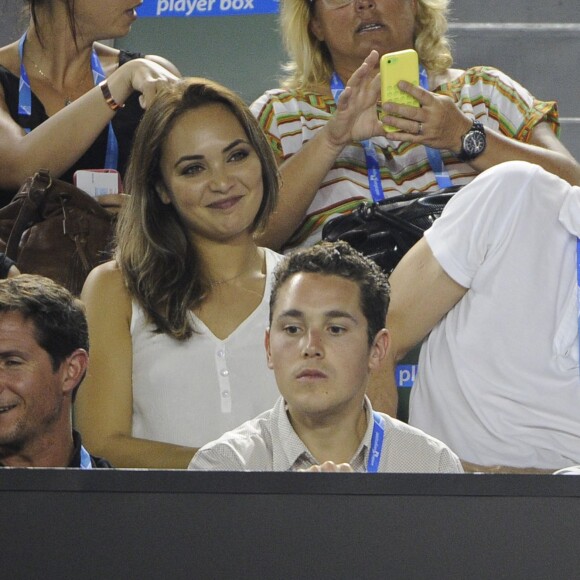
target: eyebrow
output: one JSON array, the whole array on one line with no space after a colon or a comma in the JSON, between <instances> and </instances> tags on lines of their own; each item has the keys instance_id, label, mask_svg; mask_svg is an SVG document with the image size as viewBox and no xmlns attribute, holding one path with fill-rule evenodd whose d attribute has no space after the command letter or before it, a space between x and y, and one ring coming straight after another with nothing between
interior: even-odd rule
<instances>
[{"instance_id":1,"label":"eyebrow","mask_svg":"<svg viewBox=\"0 0 580 580\"><path fill-rule=\"evenodd\" d=\"M186 155L181 157L175 162L174 167L176 167L185 161L201 160L204 159L204 155ZM237 146L241 144L252 145L246 140L241 138L235 140L224 148L221 153L226 153L233 149Z\"/></svg>"},{"instance_id":2,"label":"eyebrow","mask_svg":"<svg viewBox=\"0 0 580 580\"><path fill-rule=\"evenodd\" d=\"M340 310L330 310L324 312L325 318L329 319L342 318L346 318L358 324L358 320L352 315L348 312ZM297 309L291 309L281 312L277 319L289 318L293 318L304 319L304 313Z\"/></svg>"},{"instance_id":3,"label":"eyebrow","mask_svg":"<svg viewBox=\"0 0 580 580\"><path fill-rule=\"evenodd\" d=\"M26 356L26 352L16 349L8 349L10 350L0 351L0 359L10 358L15 356L23 358Z\"/></svg>"}]
</instances>

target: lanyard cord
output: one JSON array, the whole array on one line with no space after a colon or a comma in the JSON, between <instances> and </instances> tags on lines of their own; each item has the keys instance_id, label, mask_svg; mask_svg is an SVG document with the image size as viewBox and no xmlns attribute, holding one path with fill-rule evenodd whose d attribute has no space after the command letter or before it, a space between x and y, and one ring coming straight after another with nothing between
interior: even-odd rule
<instances>
[{"instance_id":1,"label":"lanyard cord","mask_svg":"<svg viewBox=\"0 0 580 580\"><path fill-rule=\"evenodd\" d=\"M92 469L92 464L90 456L86 449L81 444L80 453L81 458L80 463L80 468L83 469Z\"/></svg>"},{"instance_id":2,"label":"lanyard cord","mask_svg":"<svg viewBox=\"0 0 580 580\"><path fill-rule=\"evenodd\" d=\"M26 41L27 33L26 31L19 40L20 74L18 112L20 116L30 117L32 110L32 96L29 79L24 64L24 45ZM108 125L108 133L106 154L104 168L107 169L117 169L118 163L118 143L111 121ZM95 87L102 81L106 79L102 66L94 48L91 54L91 66ZM25 128L26 133L30 132L31 128Z\"/></svg>"},{"instance_id":3,"label":"lanyard cord","mask_svg":"<svg viewBox=\"0 0 580 580\"><path fill-rule=\"evenodd\" d=\"M378 202L384 199L385 197L381 179L379 162L375 148L371 139L361 141L364 151L367 167L369 186L373 201ZM453 185L449 174L444 165L440 151L430 147L425 146L428 160L436 178L438 184L441 189L449 187ZM336 72L331 76L330 84L331 92L336 103L345 87L344 84ZM429 91L428 82L428 76L424 66L420 64L420 83L422 88Z\"/></svg>"},{"instance_id":4,"label":"lanyard cord","mask_svg":"<svg viewBox=\"0 0 580 580\"><path fill-rule=\"evenodd\" d=\"M378 472L382 452L385 429L385 422L382 416L374 410L373 412L373 419L374 421L373 430L369 452L367 468L367 473L374 473Z\"/></svg>"},{"instance_id":5,"label":"lanyard cord","mask_svg":"<svg viewBox=\"0 0 580 580\"><path fill-rule=\"evenodd\" d=\"M373 201L378 202L385 198L384 191L382 185L379 162L375 148L371 139L361 141L364 151L367 167L369 186ZM344 84L335 71L330 79L330 85L334 100L337 102L344 89Z\"/></svg>"},{"instance_id":6,"label":"lanyard cord","mask_svg":"<svg viewBox=\"0 0 580 580\"><path fill-rule=\"evenodd\" d=\"M431 147L425 146L426 151L429 162L434 173L438 184L441 189L454 186L448 172L445 167L440 151ZM420 84L422 88L428 91L429 89L427 72L424 66L421 63L419 76L420 80Z\"/></svg>"}]
</instances>

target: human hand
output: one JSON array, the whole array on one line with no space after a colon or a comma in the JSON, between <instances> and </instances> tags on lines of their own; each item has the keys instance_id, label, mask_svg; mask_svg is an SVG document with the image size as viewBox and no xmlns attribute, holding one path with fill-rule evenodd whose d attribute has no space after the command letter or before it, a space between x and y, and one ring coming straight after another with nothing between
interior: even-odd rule
<instances>
[{"instance_id":1,"label":"human hand","mask_svg":"<svg viewBox=\"0 0 580 580\"><path fill-rule=\"evenodd\" d=\"M109 86L114 97L117 93L112 89L118 84L124 84L123 89L117 89L120 91L124 89L125 96L119 101L115 98L119 102L124 102L133 91L141 93L139 101L142 108L147 109L151 104L160 88L165 85L179 80L179 77L158 63L146 58L142 58L132 60L116 70L108 79Z\"/></svg>"},{"instance_id":2,"label":"human hand","mask_svg":"<svg viewBox=\"0 0 580 580\"><path fill-rule=\"evenodd\" d=\"M98 203L111 214L117 215L121 209L124 205L126 201L129 196L126 194L105 194L95 198Z\"/></svg>"},{"instance_id":3,"label":"human hand","mask_svg":"<svg viewBox=\"0 0 580 580\"><path fill-rule=\"evenodd\" d=\"M381 105L385 115L381 121L386 125L392 125L400 130L385 134L388 139L422 144L438 149L447 149L457 154L461 149L461 138L470 128L473 121L458 108L450 96L436 94L401 80L398 85L401 90L416 98L421 107L415 107L388 102Z\"/></svg>"},{"instance_id":4,"label":"human hand","mask_svg":"<svg viewBox=\"0 0 580 580\"><path fill-rule=\"evenodd\" d=\"M352 75L348 81L337 103L337 109L333 118L324 126L330 143L341 149L351 141L359 141L375 136L384 134L381 123L378 119L376 108L380 95L380 75L376 72L379 60L378 52L373 50L358 69Z\"/></svg>"},{"instance_id":5,"label":"human hand","mask_svg":"<svg viewBox=\"0 0 580 580\"><path fill-rule=\"evenodd\" d=\"M303 472L348 472L352 473L354 471L351 465L347 463L343 463L337 464L331 461L327 461L319 465L314 465L308 468L297 470Z\"/></svg>"}]
</instances>

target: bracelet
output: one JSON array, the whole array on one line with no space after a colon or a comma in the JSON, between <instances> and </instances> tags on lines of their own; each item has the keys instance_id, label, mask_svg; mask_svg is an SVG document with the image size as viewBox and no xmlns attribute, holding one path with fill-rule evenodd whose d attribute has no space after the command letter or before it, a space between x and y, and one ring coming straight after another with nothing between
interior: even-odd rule
<instances>
[{"instance_id":1,"label":"bracelet","mask_svg":"<svg viewBox=\"0 0 580 580\"><path fill-rule=\"evenodd\" d=\"M113 111L117 111L117 110L125 107L125 104L120 104L116 102L112 96L108 85L107 80L104 80L98 84L100 88L107 104Z\"/></svg>"}]
</instances>

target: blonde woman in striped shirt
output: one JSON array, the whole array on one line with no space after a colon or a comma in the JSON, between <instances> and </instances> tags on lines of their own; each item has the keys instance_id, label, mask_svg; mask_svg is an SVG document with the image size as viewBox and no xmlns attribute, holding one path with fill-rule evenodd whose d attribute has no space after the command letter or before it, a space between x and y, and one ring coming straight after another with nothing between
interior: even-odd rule
<instances>
[{"instance_id":1,"label":"blonde woman in striped shirt","mask_svg":"<svg viewBox=\"0 0 580 580\"><path fill-rule=\"evenodd\" d=\"M523 160L535 163L574 184L580 184L580 167L558 138L559 125L556 103L537 100L525 88L495 68L478 66L463 70L454 69L446 35L448 0L281 0L281 24L284 41L292 61L286 66L287 76L280 89L269 90L252 104L252 110L267 134L279 160L283 183L279 205L261 241L276 249L311 245L320 239L322 226L327 219L349 210L362 200L373 199L363 140L370 140L370 148L378 163L377 175L384 197L419 191L434 191L442 187L428 158L427 145L444 165L443 175L454 185L464 185L485 169L507 160ZM380 98L379 59L381 54L414 47L423 66L425 88L415 87L408 90L422 104L419 109L386 104L384 121L400 129L386 137L376 109ZM466 134L474 135L476 148L462 149ZM339 99L333 98L333 89L340 91L341 85L346 86Z\"/></svg>"}]
</instances>

